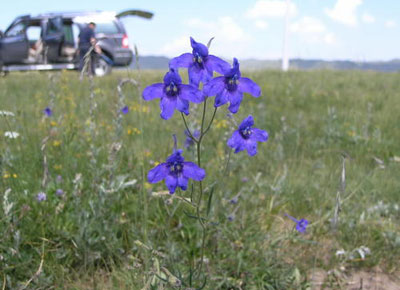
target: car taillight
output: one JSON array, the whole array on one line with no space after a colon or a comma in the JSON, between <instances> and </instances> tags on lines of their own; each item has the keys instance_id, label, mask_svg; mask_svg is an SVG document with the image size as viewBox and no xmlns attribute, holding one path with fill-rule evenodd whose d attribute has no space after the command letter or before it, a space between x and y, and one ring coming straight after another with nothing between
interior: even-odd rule
<instances>
[{"instance_id":1,"label":"car taillight","mask_svg":"<svg viewBox=\"0 0 400 290\"><path fill-rule=\"evenodd\" d=\"M127 35L125 35L127 34L123 35L122 42L122 47L125 48L129 48L129 40Z\"/></svg>"}]
</instances>

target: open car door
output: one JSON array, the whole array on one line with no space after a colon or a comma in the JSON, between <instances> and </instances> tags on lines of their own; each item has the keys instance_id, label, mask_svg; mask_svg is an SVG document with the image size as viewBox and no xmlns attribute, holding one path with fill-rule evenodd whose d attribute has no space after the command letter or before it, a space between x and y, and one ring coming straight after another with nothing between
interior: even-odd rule
<instances>
[{"instance_id":1,"label":"open car door","mask_svg":"<svg viewBox=\"0 0 400 290\"><path fill-rule=\"evenodd\" d=\"M45 60L48 62L57 62L61 55L61 50L63 42L65 37L62 17L56 17L48 19L47 23L45 23L45 27L43 35L43 39L45 50Z\"/></svg>"},{"instance_id":2,"label":"open car door","mask_svg":"<svg viewBox=\"0 0 400 290\"><path fill-rule=\"evenodd\" d=\"M29 43L25 31L26 25L24 21L19 21L14 23L8 28L3 37L0 38L0 54L1 52L0 60L2 60L4 64L18 64L22 63L27 59L28 55L29 47Z\"/></svg>"},{"instance_id":3,"label":"open car door","mask_svg":"<svg viewBox=\"0 0 400 290\"><path fill-rule=\"evenodd\" d=\"M147 11L139 10L125 10L127 11L123 11L117 14L116 15L117 18L120 18L128 16L136 16L148 19L150 19L153 17L153 13Z\"/></svg>"}]
</instances>

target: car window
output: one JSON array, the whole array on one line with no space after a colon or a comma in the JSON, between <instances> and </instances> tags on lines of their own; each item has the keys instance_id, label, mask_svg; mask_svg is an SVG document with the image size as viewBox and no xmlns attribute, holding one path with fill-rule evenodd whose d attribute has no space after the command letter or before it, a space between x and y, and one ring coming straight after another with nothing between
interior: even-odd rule
<instances>
[{"instance_id":1,"label":"car window","mask_svg":"<svg viewBox=\"0 0 400 290\"><path fill-rule=\"evenodd\" d=\"M28 26L26 30L26 34L29 41L37 41L41 36L41 27L39 26Z\"/></svg>"},{"instance_id":2,"label":"car window","mask_svg":"<svg viewBox=\"0 0 400 290\"><path fill-rule=\"evenodd\" d=\"M19 22L13 26L6 32L5 36L7 37L11 37L20 35L24 34L25 24L21 22Z\"/></svg>"},{"instance_id":3,"label":"car window","mask_svg":"<svg viewBox=\"0 0 400 290\"><path fill-rule=\"evenodd\" d=\"M62 18L60 17L55 17L57 18L53 18L49 19L47 27L47 34L49 35L57 33L64 31L63 30Z\"/></svg>"},{"instance_id":4,"label":"car window","mask_svg":"<svg viewBox=\"0 0 400 290\"><path fill-rule=\"evenodd\" d=\"M116 34L120 33L119 29L115 22L113 20L112 22L102 23L96 23L95 33L112 34Z\"/></svg>"}]
</instances>

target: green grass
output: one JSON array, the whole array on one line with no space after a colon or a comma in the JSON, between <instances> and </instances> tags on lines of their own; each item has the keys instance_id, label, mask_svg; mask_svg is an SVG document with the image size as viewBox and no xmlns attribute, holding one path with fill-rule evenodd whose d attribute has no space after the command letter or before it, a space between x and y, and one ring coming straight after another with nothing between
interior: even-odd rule
<instances>
[{"instance_id":1,"label":"green grass","mask_svg":"<svg viewBox=\"0 0 400 290\"><path fill-rule=\"evenodd\" d=\"M247 95L235 119L239 122L250 113L255 117L256 127L267 130L270 136L268 142L259 145L258 155L250 159L245 152L232 155L226 177L224 171L229 151L225 143L232 130L226 106L218 110L213 127L204 140L202 165L207 170L205 205L210 194L212 184L216 184L210 215L205 255L207 259L205 270L208 280L206 289L305 289L310 286L313 269L335 270L334 273L379 268L390 274L400 271L400 161L400 74L385 74L369 72L338 72L324 71L283 73L271 71L243 73L261 85L263 94L258 100ZM151 193L166 190L163 183L152 185L143 182L142 175L171 153L173 145L171 134L177 134L180 148L185 138L181 116L176 113L170 121L160 119L158 101L143 102L136 87L127 84L123 90L131 112L122 118L122 128L118 123L118 83L121 78L131 77L141 80L141 88L161 80L164 72L146 71L139 76L134 72L117 72L107 77L94 79L95 107L91 116L90 86L87 79L80 83L76 72L55 73L52 78L43 73L16 73L0 79L0 110L15 112L15 117L0 117L0 185L0 280L6 289L26 288L115 289L163 289L169 286L158 278L169 272L187 282L190 263L197 263L200 254L201 232L198 222L186 214L194 211L187 203L167 195L155 196ZM336 231L332 228L337 192L341 189L342 156L346 156L346 189L341 194L341 210ZM305 235L297 233L285 213L311 222ZM368 247L372 252L363 259L355 251L353 256L336 257L336 251L343 249L348 253L362 246ZM191 105L190 125L198 128L201 108ZM53 101L54 116L46 118L41 111ZM17 131L21 136L15 139L4 138L4 131ZM37 203L36 196L41 190L47 194L46 202ZM193 149L184 153L186 160L196 161L196 156ZM233 206L228 201L240 192L239 203ZM55 194L56 188L62 188L66 193L61 197ZM43 188L44 167L48 167L48 173ZM235 220L231 222L226 218L235 211ZM211 116L212 104L210 100L207 118ZM179 196L189 196L189 192L177 192ZM56 181L58 174L63 177L62 184ZM332 288L340 280L336 274ZM123 186L124 182L133 181L131 186ZM42 162L45 155L47 166Z\"/></svg>"}]
</instances>

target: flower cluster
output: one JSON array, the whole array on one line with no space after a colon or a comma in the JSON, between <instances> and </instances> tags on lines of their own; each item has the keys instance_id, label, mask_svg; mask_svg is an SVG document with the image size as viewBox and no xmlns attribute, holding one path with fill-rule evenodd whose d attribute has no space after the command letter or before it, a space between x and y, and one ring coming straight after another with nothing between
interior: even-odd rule
<instances>
[{"instance_id":1,"label":"flower cluster","mask_svg":"<svg viewBox=\"0 0 400 290\"><path fill-rule=\"evenodd\" d=\"M167 120L171 118L176 110L184 114L189 115L190 102L199 104L214 96L214 107L217 108L229 103L228 110L234 114L238 112L245 92L257 98L261 95L261 89L253 80L241 76L239 61L234 57L232 66L227 62L209 53L209 47L190 38L190 42L192 49L192 53L185 53L172 59L169 64L169 70L165 75L162 83L153 84L143 89L142 96L145 101L150 101L154 99L160 99L161 118ZM177 187L186 191L189 178L200 182L205 176L205 171L192 162L185 162L181 150L177 150L175 146L173 154L168 157L166 162L158 165L148 172L148 181L154 184L164 179L170 194L174 193ZM257 128L253 128L254 122L253 118L250 114L240 125L228 141L227 145L234 149L236 153L246 150L251 157L257 154L257 142L265 142L268 138L267 132ZM185 144L186 148L200 142L205 133L204 131L185 131L187 138ZM180 68L187 69L189 84L184 84L179 73ZM214 78L214 73L220 74Z\"/></svg>"}]
</instances>

